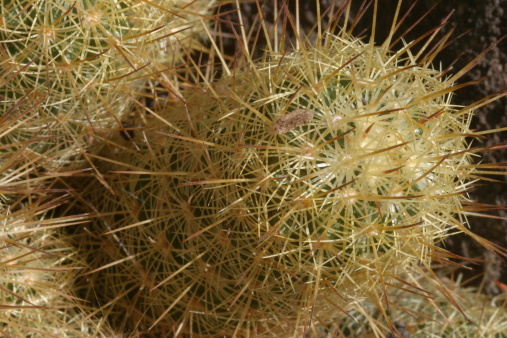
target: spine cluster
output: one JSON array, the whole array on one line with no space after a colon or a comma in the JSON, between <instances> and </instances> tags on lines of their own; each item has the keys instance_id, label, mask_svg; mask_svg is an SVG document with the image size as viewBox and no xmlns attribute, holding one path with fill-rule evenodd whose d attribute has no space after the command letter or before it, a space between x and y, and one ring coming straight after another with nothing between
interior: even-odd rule
<instances>
[{"instance_id":1,"label":"spine cluster","mask_svg":"<svg viewBox=\"0 0 507 338\"><path fill-rule=\"evenodd\" d=\"M354 17L350 0L317 12L317 25L304 34L288 2L265 2L274 9L267 15L258 1L260 15L250 22L242 11L213 12L215 1L135 0L7 0L0 3L0 306L0 333L10 336L107 337L117 336L208 337L404 336L411 334L426 336L480 335L504 337L505 305L498 296L493 303L450 280L436 264L460 266L462 258L446 250L445 239L458 232L469 234L493 254L507 256L506 250L470 232L467 217L492 208L474 202L468 195L483 175L504 175L505 164L477 163L479 152L496 148L474 148L472 141L497 130L479 132L469 129L474 110L507 94L499 91L465 108L452 104L454 92L473 83L458 84L458 80L478 62L484 52L454 75L433 66L437 54L448 45L450 33L438 39L443 24L409 43L399 36L400 0L390 34L383 43L353 38L352 30L366 10L363 6ZM379 4L372 0L375 28ZM237 8L252 8L237 1ZM238 13L239 25L231 23Z\"/></svg>"}]
</instances>

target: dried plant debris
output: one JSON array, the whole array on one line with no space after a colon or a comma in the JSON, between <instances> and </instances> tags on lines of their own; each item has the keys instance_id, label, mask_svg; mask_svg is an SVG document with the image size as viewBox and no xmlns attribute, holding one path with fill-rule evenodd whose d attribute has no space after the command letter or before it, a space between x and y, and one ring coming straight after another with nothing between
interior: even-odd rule
<instances>
[{"instance_id":1,"label":"dried plant debris","mask_svg":"<svg viewBox=\"0 0 507 338\"><path fill-rule=\"evenodd\" d=\"M131 124L130 124L126 122L122 122L121 124L122 126L120 130L120 135L125 141L133 140L135 136L135 133L133 129L132 128Z\"/></svg>"},{"instance_id":2,"label":"dried plant debris","mask_svg":"<svg viewBox=\"0 0 507 338\"><path fill-rule=\"evenodd\" d=\"M314 112L309 110L303 109L297 109L283 116L274 124L273 129L276 133L281 134L287 133L287 132L292 130L299 126L306 124L312 120L314 116Z\"/></svg>"}]
</instances>

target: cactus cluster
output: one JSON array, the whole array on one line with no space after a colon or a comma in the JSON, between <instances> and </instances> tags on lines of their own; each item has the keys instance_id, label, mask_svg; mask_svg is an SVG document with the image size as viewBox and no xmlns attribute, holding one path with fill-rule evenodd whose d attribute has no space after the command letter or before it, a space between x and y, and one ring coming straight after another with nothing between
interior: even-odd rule
<instances>
[{"instance_id":1,"label":"cactus cluster","mask_svg":"<svg viewBox=\"0 0 507 338\"><path fill-rule=\"evenodd\" d=\"M454 75L433 66L437 55L449 43L450 33L436 39L443 25L409 43L396 36L400 6L396 9L390 35L381 44L356 38L351 33L363 10L352 21L350 0L316 15L330 20L326 30L319 20L314 29L302 35L285 2L275 9L273 26L262 12L251 28L240 19L227 35L218 26L229 22L229 12L210 17L215 1L54 0L48 1L7 0L0 5L0 221L0 300L9 309L0 315L0 333L15 336L164 336L216 337L353 336L373 334L378 336L478 334L499 336L505 326L482 324L505 317L505 305L485 306L483 298L438 275L434 264L461 258L444 249L445 239L458 232L467 233L499 257L507 251L469 232L467 216L485 209L467 195L484 175L503 174L504 164L477 163L480 152L491 148L473 147L471 141L493 131L476 132L469 127L475 110L507 93L501 91L463 108L453 104L453 92L474 83L456 83L478 61L484 52ZM204 36L214 37L198 56L190 52ZM235 54L225 52L230 35L239 49ZM259 38L264 34L266 51L257 59ZM217 20L212 34L207 20ZM285 39L294 36L291 48ZM379 4L372 0L374 14Z\"/></svg>"},{"instance_id":2,"label":"cactus cluster","mask_svg":"<svg viewBox=\"0 0 507 338\"><path fill-rule=\"evenodd\" d=\"M473 157L480 149L471 148L469 138L475 136L469 128L474 107L456 107L451 104L452 91L462 86L431 66L435 53L415 53L412 44L391 52L389 40L379 46L349 37L344 30L341 34L324 33L315 44L303 43L293 51L281 52L268 51L263 58L219 80L209 80L183 93L184 103L160 109L141 135L128 141L110 141L107 153L100 157L106 184L113 194L104 194L104 187L93 182L81 192L98 216L95 225L107 239L96 239L96 248L105 248L105 254L92 259L96 269L94 281L121 321L127 312L132 331L207 336L269 336L298 335L314 331L343 316L348 317L348 308L366 300L387 308L393 283L407 274L421 272L421 265L431 270L431 261L445 258L448 252L439 246L452 232L467 232L466 214L470 209L467 195L480 173L491 167L473 163Z\"/></svg>"},{"instance_id":3,"label":"cactus cluster","mask_svg":"<svg viewBox=\"0 0 507 338\"><path fill-rule=\"evenodd\" d=\"M182 58L193 48L198 47L213 1L158 1L150 2L128 1L29 1L15 0L0 2L0 120L0 297L3 310L0 320L0 333L7 336L110 337L122 329L110 330L106 315L88 307L85 301L76 297L77 272L84 268L86 262L76 253L75 240L62 229L86 223L86 215L59 214L56 210L67 202L70 189L57 187L62 177L78 174L75 168L83 167L101 147L100 139L122 125L121 119L128 114L132 102L142 95L149 81L167 84L174 75L169 69L183 63ZM171 82L173 92L178 90L176 82Z\"/></svg>"}]
</instances>

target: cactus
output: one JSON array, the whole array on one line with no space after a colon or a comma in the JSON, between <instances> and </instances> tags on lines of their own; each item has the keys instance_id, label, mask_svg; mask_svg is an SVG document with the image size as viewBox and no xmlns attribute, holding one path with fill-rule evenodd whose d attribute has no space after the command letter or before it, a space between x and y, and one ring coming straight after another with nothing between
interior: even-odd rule
<instances>
[{"instance_id":1,"label":"cactus","mask_svg":"<svg viewBox=\"0 0 507 338\"><path fill-rule=\"evenodd\" d=\"M499 295L491 299L485 295L478 289L461 285L459 278L456 282L446 277L436 284L407 275L406 280L418 287L409 289L406 285L398 282L389 297L393 303L393 309L392 316L396 321L397 334L401 337L415 336L420 337L494 337L503 338L507 337L507 315L505 294ZM363 305L350 310L350 314L358 321L354 322L347 318L342 318L340 322L335 322L328 328L328 332L338 336L366 337L374 333L381 337L389 337L389 330L381 314L373 304ZM427 300L431 297L431 302Z\"/></svg>"},{"instance_id":2,"label":"cactus","mask_svg":"<svg viewBox=\"0 0 507 338\"><path fill-rule=\"evenodd\" d=\"M208 12L210 1L177 1L161 0L150 2L127 0L112 1L94 0L67 1L63 0L39 1L10 0L1 2L0 31L0 97L2 101L2 116L13 107L20 106L24 109L40 104L32 119L2 143L24 142L34 136L60 136L58 140L52 139L31 143L29 149L36 154L41 154L52 148L57 153L52 162L45 165L50 172L63 167L69 169L81 167L88 161L84 153L97 153L101 146L96 137L121 126L121 120L131 111L133 99L141 95L147 78L151 77L163 83L173 91L178 91L168 68L182 63L185 53L182 48L197 47L196 36L202 33L204 21L201 16Z\"/></svg>"},{"instance_id":3,"label":"cactus","mask_svg":"<svg viewBox=\"0 0 507 338\"><path fill-rule=\"evenodd\" d=\"M0 214L1 225L0 230L0 302L2 306L2 315L0 319L0 331L4 336L17 337L54 336L61 337L111 337L114 332L109 326L105 317L101 320L87 310L80 300L74 294L74 283L77 273L80 268L75 249L70 244L69 238L59 236L54 228L72 224L80 223L79 218L66 217L61 219L51 217L50 210L61 204L61 199L33 199L31 204L15 211L3 209ZM23 203L18 201L12 205Z\"/></svg>"},{"instance_id":4,"label":"cactus","mask_svg":"<svg viewBox=\"0 0 507 338\"><path fill-rule=\"evenodd\" d=\"M69 337L111 337L115 333L108 325L105 315L100 321L75 295L75 282L77 271L84 268L72 244L73 238L56 230L63 227L80 224L86 221L86 215L66 215L61 217L55 216L55 209L66 202L69 190L56 188L56 180L73 173L41 173L43 164L51 162L55 153L50 148L39 154L34 153L30 148L49 140L57 142L58 136L46 137L31 136L22 142L16 142L16 136L33 118L38 106L34 105L30 107L22 106L27 99L25 95L18 104L5 110L0 117L0 234L0 302L1 306L0 329L2 336L11 337L33 337L46 336ZM8 74L7 82L14 81L16 75Z\"/></svg>"},{"instance_id":5,"label":"cactus","mask_svg":"<svg viewBox=\"0 0 507 338\"><path fill-rule=\"evenodd\" d=\"M469 84L454 84L477 60L452 77L432 67L432 61L449 36L435 43L434 49L415 50L418 40L392 52L392 34L380 47L351 37L345 26L339 34L324 31L313 45L301 39L294 51L268 50L264 57L214 82L209 79L184 93L184 103L157 111L153 122L132 137L108 141L108 150L99 157L105 185L92 182L82 190L78 202L87 204L96 214L95 235L83 241L83 256L87 253L93 270L90 276L104 310L134 334L172 335L193 334L200 336L301 335L349 314L348 310L366 300L375 304L394 334L395 326L389 315L389 296L394 282L407 274L421 275L421 265L428 269L427 279L436 279L430 266L432 261L444 261L450 254L439 245L455 232L467 232L493 252L506 253L467 230L467 213L476 209L466 194L484 172L497 173L501 165L475 164L473 158L484 149L471 147L469 137L483 137L468 129L474 110L504 94L496 94L468 107L455 107L451 102L453 92Z\"/></svg>"}]
</instances>

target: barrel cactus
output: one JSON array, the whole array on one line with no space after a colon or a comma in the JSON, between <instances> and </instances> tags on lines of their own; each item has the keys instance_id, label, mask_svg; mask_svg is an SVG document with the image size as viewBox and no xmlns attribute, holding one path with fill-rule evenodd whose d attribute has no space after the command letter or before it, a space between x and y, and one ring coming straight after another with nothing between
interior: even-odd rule
<instances>
[{"instance_id":1,"label":"barrel cactus","mask_svg":"<svg viewBox=\"0 0 507 338\"><path fill-rule=\"evenodd\" d=\"M468 129L475 108L497 97L493 96L467 108L451 105L452 92L463 86L454 83L472 64L452 77L431 66L435 51L416 53L413 44L391 51L391 37L380 46L353 38L344 30L339 34L323 32L314 44L302 42L291 52L267 51L266 56L215 82L207 81L183 93L185 103L158 110L154 121L134 137L110 141L108 151L100 157L106 186L93 182L83 189L80 202L86 202L97 215L94 236L83 241L84 251L90 251L91 278L102 299L108 299L112 316L137 333L210 336L300 336L330 323L364 301L370 301L380 310L393 334L396 328L389 316L390 292L394 282L409 273L435 278L430 262L447 258L448 252L439 245L453 232L468 232L466 214L474 208L467 194L482 173L499 166L474 163L474 158L481 149L471 148L469 137L481 137ZM476 236L488 249L501 251ZM431 272L423 274L421 265ZM435 48L446 44L442 39Z\"/></svg>"}]
</instances>

